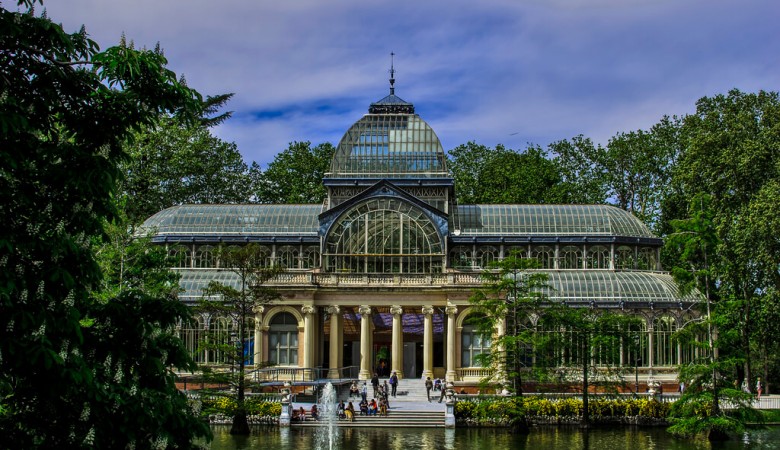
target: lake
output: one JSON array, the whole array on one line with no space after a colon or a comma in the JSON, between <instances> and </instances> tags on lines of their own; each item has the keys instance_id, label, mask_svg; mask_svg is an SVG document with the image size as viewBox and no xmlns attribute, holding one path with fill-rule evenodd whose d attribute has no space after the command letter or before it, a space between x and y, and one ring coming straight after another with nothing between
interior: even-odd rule
<instances>
[{"instance_id":1,"label":"lake","mask_svg":"<svg viewBox=\"0 0 780 450\"><path fill-rule=\"evenodd\" d=\"M735 450L780 449L780 426L750 431L738 439L712 445L705 440L679 440L667 434L663 428L632 428L628 427L595 429L586 432L573 428L534 428L529 435L515 435L503 429L464 429L374 428L341 428L335 449L348 450L370 450L374 449L411 450L421 449L428 450L473 449L492 450L539 449L562 450L580 449L585 450L607 450L624 448L634 450L718 449ZM247 437L230 436L228 426L213 426L214 440L211 446L212 450L250 449L308 450L327 449L316 439L316 428L287 428L269 427L257 429L256 433Z\"/></svg>"}]
</instances>

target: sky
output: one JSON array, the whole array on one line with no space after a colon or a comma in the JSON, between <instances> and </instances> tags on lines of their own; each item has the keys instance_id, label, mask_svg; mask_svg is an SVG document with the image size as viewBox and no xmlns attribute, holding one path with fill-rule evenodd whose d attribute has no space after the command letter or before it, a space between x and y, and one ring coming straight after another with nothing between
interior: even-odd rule
<instances>
[{"instance_id":1,"label":"sky","mask_svg":"<svg viewBox=\"0 0 780 450\"><path fill-rule=\"evenodd\" d=\"M221 139L236 143L247 164L256 161L264 167L293 140L337 144L345 131L366 113L369 105L389 94L390 52L394 52L396 95L415 105L416 111L435 130L446 151L469 141L490 146L501 144L517 150L583 135L603 145L617 133L650 128L664 116L694 113L698 98L723 94L734 88L749 92L780 90L780 0L193 0L44 0L49 17L74 32L82 25L102 49L118 43L122 33L138 47L153 48L159 41L172 70L185 76L189 85L205 95L235 93L226 109L234 112L232 118L212 131Z\"/></svg>"}]
</instances>

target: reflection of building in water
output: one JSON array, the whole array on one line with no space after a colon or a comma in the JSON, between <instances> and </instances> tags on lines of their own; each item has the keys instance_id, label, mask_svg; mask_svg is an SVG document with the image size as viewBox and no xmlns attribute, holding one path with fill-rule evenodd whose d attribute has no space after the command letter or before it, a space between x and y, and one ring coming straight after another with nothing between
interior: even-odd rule
<instances>
[{"instance_id":1,"label":"reflection of building in water","mask_svg":"<svg viewBox=\"0 0 780 450\"><path fill-rule=\"evenodd\" d=\"M682 297L670 276L660 271L659 253L662 242L629 212L606 205L459 205L442 146L432 128L415 113L413 105L396 96L392 93L369 107L369 112L347 130L340 142L323 183L328 193L323 205L185 205L169 208L148 219L144 225L155 230L154 242L166 245L176 257L185 302L194 303L210 280L236 284L236 275L219 267L215 252L217 245L238 246L250 242L261 244L262 261L287 269L273 284L283 295L283 300L260 309L255 316L253 338L247 343L250 362L268 361L284 369L325 367L324 377L348 377L344 367L359 366L359 377L366 380L383 359L389 366L382 376L393 370L403 377L439 377L458 382L476 381L489 370L478 366L476 355L489 350L492 336L483 336L463 319L474 311L467 301L473 289L479 286L481 269L514 251L538 260L554 288L548 296L571 304L617 309L637 315L643 320L639 342L593 356L593 363L639 369L643 379L653 372L657 379L675 379L677 365L690 361L698 350L672 341L672 334L687 321L695 296ZM203 338L227 342L235 325L226 319L203 315L181 329L183 338L192 351ZM220 363L222 356L214 352L194 352L199 363Z\"/></svg>"}]
</instances>

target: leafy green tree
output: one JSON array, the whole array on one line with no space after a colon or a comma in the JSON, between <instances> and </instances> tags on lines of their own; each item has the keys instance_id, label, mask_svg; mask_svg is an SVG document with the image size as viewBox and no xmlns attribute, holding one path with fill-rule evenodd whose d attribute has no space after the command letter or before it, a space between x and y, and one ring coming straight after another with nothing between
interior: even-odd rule
<instances>
[{"instance_id":1,"label":"leafy green tree","mask_svg":"<svg viewBox=\"0 0 780 450\"><path fill-rule=\"evenodd\" d=\"M527 325L532 315L540 315L542 311L548 277L546 273L532 270L538 268L538 260L525 258L518 253L512 253L502 260L494 261L481 275L483 286L474 291L469 301L476 306L479 313L472 320L483 335L492 336L499 326L506 328L500 336L492 342L495 351L479 355L479 362L485 367L492 367L498 376L506 375L513 391L517 394L522 394L523 373L529 368L536 337L535 330Z\"/></svg>"},{"instance_id":2,"label":"leafy green tree","mask_svg":"<svg viewBox=\"0 0 780 450\"><path fill-rule=\"evenodd\" d=\"M211 281L204 291L204 296L197 306L199 310L208 312L215 316L229 318L237 327L236 342L231 342L226 345L206 344L206 347L222 351L229 361L239 367L236 375L226 379L235 387L237 406L230 432L232 434L250 434L245 405L245 392L246 388L244 344L248 339L249 324L253 320L256 308L270 303L280 298L279 292L265 284L280 273L279 267L268 267L262 259L259 244L249 244L241 247L218 247L217 256L221 265L236 275L238 282L236 286L215 281Z\"/></svg>"},{"instance_id":3,"label":"leafy green tree","mask_svg":"<svg viewBox=\"0 0 780 450\"><path fill-rule=\"evenodd\" d=\"M711 200L712 222L719 241L709 262L718 278L712 281L718 290L713 295L719 298L725 328L740 333L739 345L726 349L744 360L739 376L747 379L749 387L754 385L753 378L756 326L761 321L762 304L767 296L778 290L777 262L779 257L773 236L780 234L780 224L775 217L780 169L780 154L776 151L780 143L780 101L777 93L761 91L753 94L732 90L728 94L699 99L695 113L684 118L680 134L684 149L674 173L675 190L689 199L706 193ZM760 339L777 341L780 336L769 337L765 335Z\"/></svg>"},{"instance_id":4,"label":"leafy green tree","mask_svg":"<svg viewBox=\"0 0 780 450\"><path fill-rule=\"evenodd\" d=\"M532 204L569 203L573 195L561 178L561 170L556 161L550 159L544 150L535 146L530 146L522 152L507 149L501 145L490 148L471 142L449 151L449 166L454 178L459 202L465 204L481 203L488 204L506 204L519 203Z\"/></svg>"},{"instance_id":5,"label":"leafy green tree","mask_svg":"<svg viewBox=\"0 0 780 450\"><path fill-rule=\"evenodd\" d=\"M120 192L124 195L127 213L133 223L139 223L155 213L174 205L200 203L211 204L248 202L250 197L250 181L248 169L235 144L223 141L213 136L209 129L199 123L187 124L173 117L162 117L152 126L135 133L124 147L130 158L121 166L125 176L120 185Z\"/></svg>"},{"instance_id":6,"label":"leafy green tree","mask_svg":"<svg viewBox=\"0 0 780 450\"><path fill-rule=\"evenodd\" d=\"M597 163L604 158L605 150L600 145L596 145L588 138L580 135L568 140L562 140L554 142L547 147L555 159L560 170L563 183L572 203L579 204L602 204L606 202L607 194L606 174L602 165Z\"/></svg>"},{"instance_id":7,"label":"leafy green tree","mask_svg":"<svg viewBox=\"0 0 780 450\"><path fill-rule=\"evenodd\" d=\"M252 180L252 191L257 203L272 203L305 204L320 203L325 199L326 191L322 184L322 179L329 170L335 149L330 143L323 143L312 147L311 142L291 142L286 150L276 155L264 172L257 163L253 163L250 172Z\"/></svg>"},{"instance_id":8,"label":"leafy green tree","mask_svg":"<svg viewBox=\"0 0 780 450\"><path fill-rule=\"evenodd\" d=\"M115 216L116 181L121 175L117 165L126 157L121 146L131 131L147 127L164 112L197 116L201 96L177 81L161 53L120 45L101 52L84 30L69 34L46 16L0 9L0 77L3 93L0 97L0 212L4 218L0 239L0 390L4 393L0 429L0 448L149 448L154 446L191 447L194 438L204 435L204 429L193 424L181 397L171 397L172 377L169 367L188 365L168 332L183 313L178 302L162 300L141 289L126 289L107 302L93 294L101 287L102 275L94 254L93 238L103 234L104 223ZM31 9L35 1L23 0L17 4Z\"/></svg>"},{"instance_id":9,"label":"leafy green tree","mask_svg":"<svg viewBox=\"0 0 780 450\"><path fill-rule=\"evenodd\" d=\"M583 397L583 425L590 423L588 395L594 370L590 365L591 358L598 357L602 364L618 367L621 344L634 342L638 319L632 316L595 308L572 306L550 299L548 294L552 288L548 283L549 275L538 269L538 261L514 253L495 263L482 274L483 286L473 292L470 302L476 306L479 313L472 320L484 335L492 335L497 328L505 324L505 329L493 343L494 351L479 356L482 366L493 367L496 374L507 376L515 393L522 394L523 374L533 374L537 381L548 382L556 380L560 382L580 380ZM570 380L564 375L572 367Z\"/></svg>"}]
</instances>

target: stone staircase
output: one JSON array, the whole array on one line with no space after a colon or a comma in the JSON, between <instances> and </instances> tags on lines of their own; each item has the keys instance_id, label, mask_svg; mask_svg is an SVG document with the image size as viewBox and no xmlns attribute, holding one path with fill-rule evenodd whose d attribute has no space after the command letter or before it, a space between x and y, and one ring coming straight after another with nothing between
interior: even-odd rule
<instances>
[{"instance_id":1,"label":"stone staircase","mask_svg":"<svg viewBox=\"0 0 780 450\"><path fill-rule=\"evenodd\" d=\"M431 428L445 428L445 415L443 410L439 411L427 411L395 410L391 409L387 416L363 416L357 415L352 423L346 420L339 420L336 424L340 427L368 428L381 427ZM291 427L315 427L324 426L324 422L307 417L306 421L291 421Z\"/></svg>"}]
</instances>

